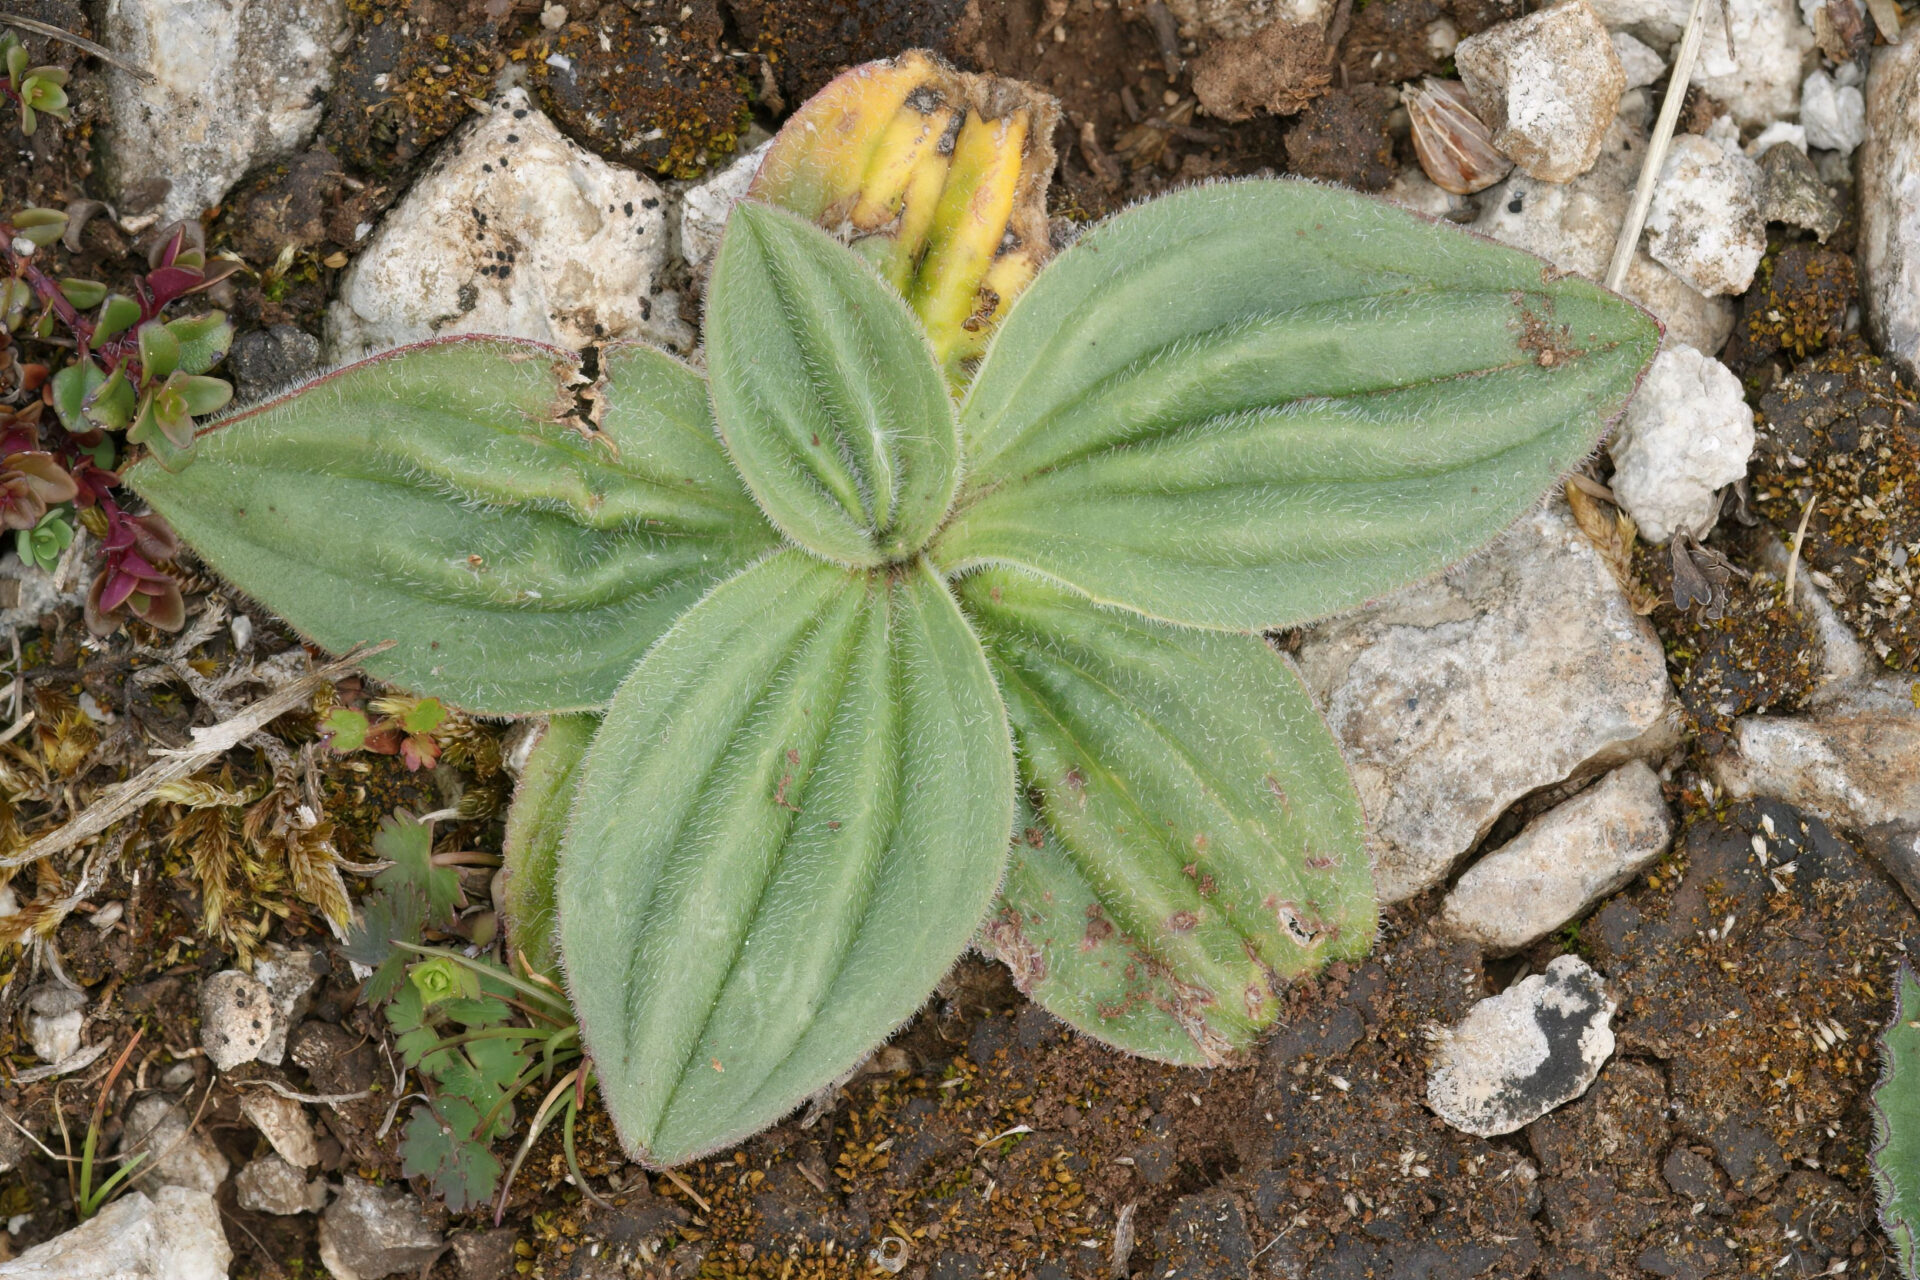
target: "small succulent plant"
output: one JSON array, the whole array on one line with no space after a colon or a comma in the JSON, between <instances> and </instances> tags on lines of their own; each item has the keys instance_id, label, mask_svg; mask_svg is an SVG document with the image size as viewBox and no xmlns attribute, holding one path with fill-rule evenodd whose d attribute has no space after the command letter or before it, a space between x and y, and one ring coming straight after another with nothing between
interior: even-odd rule
<instances>
[{"instance_id":1,"label":"small succulent plant","mask_svg":"<svg viewBox=\"0 0 1920 1280\"><path fill-rule=\"evenodd\" d=\"M1437 571L1491 540L1593 448L1657 348L1658 327L1632 305L1538 261L1356 195L1283 179L1194 187L1121 213L1055 256L1006 310L978 361L943 360L892 278L803 218L751 200L731 215L708 288L705 373L638 343L603 347L589 387L574 354L506 338L446 338L378 356L209 426L177 469L140 461L127 479L215 569L327 649L392 638L370 672L474 714L551 717L508 823L513 955L528 974L563 970L601 1097L635 1158L669 1166L739 1141L842 1076L915 1011L970 941L995 948L1035 1000L1078 1028L1127 1050L1181 1063L1237 1062L1277 1015L1284 980L1370 947L1376 919L1358 802L1334 742L1289 663L1260 634L1349 607Z\"/></svg>"},{"instance_id":2,"label":"small succulent plant","mask_svg":"<svg viewBox=\"0 0 1920 1280\"><path fill-rule=\"evenodd\" d=\"M1871 1158L1883 1226L1903 1277L1920 1277L1920 985L1909 962L1903 959L1897 972L1895 1008L1881 1039L1881 1076L1872 1094L1875 1140Z\"/></svg>"},{"instance_id":3,"label":"small succulent plant","mask_svg":"<svg viewBox=\"0 0 1920 1280\"><path fill-rule=\"evenodd\" d=\"M179 465L192 447L196 418L221 408L232 398L229 384L206 373L223 358L233 334L221 311L171 318L164 314L177 302L216 284L236 268L232 262L209 263L195 226L179 224L160 232L148 256L149 270L121 293L100 282L49 274L47 256L64 241L69 246L98 203L81 201L70 211L28 207L0 220L0 527L14 530L21 557L44 568L60 558L82 524L105 544L104 564L91 587L86 615L90 629L106 635L132 616L167 630L185 618L180 592L164 566L179 546L160 518L126 513L118 502L115 432L167 465ZM20 360L14 345L16 336L66 349L58 370Z\"/></svg>"},{"instance_id":4,"label":"small succulent plant","mask_svg":"<svg viewBox=\"0 0 1920 1280\"><path fill-rule=\"evenodd\" d=\"M0 29L0 95L10 100L17 110L21 132L29 136L36 132L39 116L44 115L63 121L69 119L69 104L65 89L69 76L65 70L52 66L32 66L30 53L14 32Z\"/></svg>"}]
</instances>

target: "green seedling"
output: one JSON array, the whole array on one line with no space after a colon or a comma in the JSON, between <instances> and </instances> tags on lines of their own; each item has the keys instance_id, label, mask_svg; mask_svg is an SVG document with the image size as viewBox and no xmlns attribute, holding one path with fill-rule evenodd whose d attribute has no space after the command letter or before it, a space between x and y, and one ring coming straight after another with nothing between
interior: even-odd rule
<instances>
[{"instance_id":1,"label":"green seedling","mask_svg":"<svg viewBox=\"0 0 1920 1280\"><path fill-rule=\"evenodd\" d=\"M123 1158L121 1166L96 1186L96 1156L106 1104L113 1087L138 1044L143 1033L137 1030L113 1064L102 1084L83 1141L82 1152L76 1166L69 1160L70 1189L78 1218L83 1222L91 1218L123 1189L129 1179L151 1153L137 1152ZM61 1123L63 1139L66 1133L63 1117Z\"/></svg>"},{"instance_id":2,"label":"green seedling","mask_svg":"<svg viewBox=\"0 0 1920 1280\"><path fill-rule=\"evenodd\" d=\"M68 97L65 90L69 77L65 70L51 66L32 66L29 52L14 32L0 29L0 70L4 70L4 78L0 78L0 95L10 99L17 109L22 133L29 136L36 132L39 115L45 115L64 122L70 118Z\"/></svg>"}]
</instances>

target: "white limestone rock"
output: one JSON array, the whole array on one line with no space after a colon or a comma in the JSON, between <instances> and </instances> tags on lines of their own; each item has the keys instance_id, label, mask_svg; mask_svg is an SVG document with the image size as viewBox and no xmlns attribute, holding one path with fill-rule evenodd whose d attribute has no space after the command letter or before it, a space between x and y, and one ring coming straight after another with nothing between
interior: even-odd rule
<instances>
[{"instance_id":1,"label":"white limestone rock","mask_svg":"<svg viewBox=\"0 0 1920 1280\"><path fill-rule=\"evenodd\" d=\"M1455 51L1456 66L1481 118L1492 127L1494 145L1528 175L1545 181L1567 182L1593 167L1627 84L1625 73L1604 25L1585 0L1572 0L1497 26L1461 41Z\"/></svg>"},{"instance_id":2,"label":"white limestone rock","mask_svg":"<svg viewBox=\"0 0 1920 1280\"><path fill-rule=\"evenodd\" d=\"M1803 81L1800 111L1800 121L1807 145L1849 154L1864 141L1866 129L1865 99L1860 89L1849 85L1840 85L1823 69L1816 69Z\"/></svg>"},{"instance_id":3,"label":"white limestone rock","mask_svg":"<svg viewBox=\"0 0 1920 1280\"><path fill-rule=\"evenodd\" d=\"M1715 780L1734 798L1774 797L1816 813L1860 839L1887 867L1914 901L1920 905L1920 710L1914 706L1912 678L1888 677L1848 684L1817 699L1809 711L1793 716L1753 715L1736 721L1731 750L1712 757Z\"/></svg>"},{"instance_id":4,"label":"white limestone rock","mask_svg":"<svg viewBox=\"0 0 1920 1280\"><path fill-rule=\"evenodd\" d=\"M218 202L250 168L293 154L307 143L319 122L337 57L349 33L345 0L118 0L103 7L102 41L122 58L154 73L148 83L115 66L105 67L103 177L123 216L157 211L161 221L195 218Z\"/></svg>"},{"instance_id":5,"label":"white limestone rock","mask_svg":"<svg viewBox=\"0 0 1920 1280\"><path fill-rule=\"evenodd\" d=\"M266 1137L276 1153L291 1164L303 1168L312 1167L319 1162L320 1156L317 1139L311 1122L302 1104L264 1088L249 1088L241 1095L240 1110Z\"/></svg>"},{"instance_id":6,"label":"white limestone rock","mask_svg":"<svg viewBox=\"0 0 1920 1280\"><path fill-rule=\"evenodd\" d=\"M1652 85L1667 72L1667 60L1657 51L1628 32L1616 31L1611 33L1611 40L1625 76L1625 87L1629 89Z\"/></svg>"},{"instance_id":7,"label":"white limestone rock","mask_svg":"<svg viewBox=\"0 0 1920 1280\"><path fill-rule=\"evenodd\" d=\"M1899 45L1876 50L1866 90L1866 136L1858 158L1859 254L1865 285L1866 312L1873 337L1883 352L1903 364L1910 375L1920 370L1920 39L1907 39Z\"/></svg>"},{"instance_id":8,"label":"white limestone rock","mask_svg":"<svg viewBox=\"0 0 1920 1280\"><path fill-rule=\"evenodd\" d=\"M202 1047L217 1070L225 1071L258 1059L269 1038L272 1019L272 1004L270 988L256 977L241 970L227 970L215 974L203 983L200 995Z\"/></svg>"},{"instance_id":9,"label":"white limestone rock","mask_svg":"<svg viewBox=\"0 0 1920 1280\"><path fill-rule=\"evenodd\" d=\"M137 1150L146 1154L132 1180L151 1195L160 1187L183 1187L211 1194L218 1191L230 1172L230 1163L203 1131L194 1128L186 1111L163 1094L148 1094L136 1100L127 1116L119 1150L124 1156Z\"/></svg>"},{"instance_id":10,"label":"white limestone rock","mask_svg":"<svg viewBox=\"0 0 1920 1280\"><path fill-rule=\"evenodd\" d=\"M1297 657L1353 772L1368 820L1368 843L1381 903L1403 901L1440 882L1512 803L1537 789L1602 773L1637 757L1660 754L1674 739L1671 689L1659 640L1647 621L1636 614L1559 499L1530 514L1485 551L1441 576L1308 629Z\"/></svg>"},{"instance_id":11,"label":"white limestone rock","mask_svg":"<svg viewBox=\"0 0 1920 1280\"><path fill-rule=\"evenodd\" d=\"M1717 360L1682 344L1669 344L1659 353L1635 394L1609 448L1616 468L1611 487L1648 541L1662 544L1683 528L1698 533L1714 513L1718 490L1744 476L1755 444L1754 417L1737 376Z\"/></svg>"},{"instance_id":12,"label":"white limestone rock","mask_svg":"<svg viewBox=\"0 0 1920 1280\"><path fill-rule=\"evenodd\" d=\"M86 996L83 992L51 981L33 987L27 998L26 1032L29 1043L40 1060L50 1064L66 1061L80 1050L85 1017Z\"/></svg>"},{"instance_id":13,"label":"white limestone rock","mask_svg":"<svg viewBox=\"0 0 1920 1280\"><path fill-rule=\"evenodd\" d=\"M1727 27L1721 16L1719 0L1709 0L1703 15L1703 36L1694 82L1726 106L1741 125L1756 129L1794 114L1804 58L1813 47L1813 33L1799 13L1799 0L1729 0L1734 56L1728 56ZM1690 9L1690 0L1589 0L1603 21L1612 30L1629 32L1656 50L1670 50L1680 37Z\"/></svg>"},{"instance_id":14,"label":"white limestone rock","mask_svg":"<svg viewBox=\"0 0 1920 1280\"><path fill-rule=\"evenodd\" d=\"M235 1178L236 1198L241 1207L253 1211L285 1216L318 1211L325 1205L327 1196L325 1183L318 1180L310 1181L304 1171L274 1153L252 1160Z\"/></svg>"},{"instance_id":15,"label":"white limestone rock","mask_svg":"<svg viewBox=\"0 0 1920 1280\"><path fill-rule=\"evenodd\" d=\"M1676 135L1646 220L1648 253L1704 295L1737 295L1748 288L1766 248L1765 224L1759 207L1759 170L1738 148L1727 148L1699 135Z\"/></svg>"},{"instance_id":16,"label":"white limestone rock","mask_svg":"<svg viewBox=\"0 0 1920 1280\"><path fill-rule=\"evenodd\" d=\"M1542 182L1519 172L1479 196L1481 213L1472 226L1484 235L1544 257L1560 269L1598 280L1605 274L1645 151L1645 131L1623 118L1616 118L1604 141L1599 160L1591 170L1567 184ZM1707 297L1639 250L1632 261L1623 292L1655 314L1666 327L1669 340L1684 342L1702 351L1717 352L1730 335L1735 315L1728 299Z\"/></svg>"},{"instance_id":17,"label":"white limestone rock","mask_svg":"<svg viewBox=\"0 0 1920 1280\"><path fill-rule=\"evenodd\" d=\"M1393 184L1379 194L1382 199L1434 218L1450 221L1470 220L1480 205L1477 196L1452 194L1435 184L1416 163L1403 168Z\"/></svg>"},{"instance_id":18,"label":"white limestone rock","mask_svg":"<svg viewBox=\"0 0 1920 1280\"><path fill-rule=\"evenodd\" d=\"M1624 885L1664 853L1672 838L1672 821L1656 774L1642 761L1632 761L1582 793L1533 820L1512 841L1478 859L1455 884L1442 905L1440 927L1498 954L1516 952L1551 933Z\"/></svg>"},{"instance_id":19,"label":"white limestone rock","mask_svg":"<svg viewBox=\"0 0 1920 1280\"><path fill-rule=\"evenodd\" d=\"M265 1039L257 1059L276 1066L284 1062L287 1038L292 1028L306 1015L312 994L325 968L325 959L316 949L290 948L271 942L264 946L254 962L253 973L267 988L271 1015Z\"/></svg>"},{"instance_id":20,"label":"white limestone rock","mask_svg":"<svg viewBox=\"0 0 1920 1280\"><path fill-rule=\"evenodd\" d=\"M1585 1093L1616 1046L1609 1020L1617 1005L1607 997L1604 978L1577 956L1563 955L1550 962L1546 969L1477 1004L1458 1025L1443 1030L1437 1039L1427 1092L1429 1107L1452 1127L1485 1138L1513 1132Z\"/></svg>"},{"instance_id":21,"label":"white limestone rock","mask_svg":"<svg viewBox=\"0 0 1920 1280\"><path fill-rule=\"evenodd\" d=\"M113 1200L92 1219L0 1265L0 1280L225 1280L233 1258L211 1193L170 1185L149 1195L133 1189Z\"/></svg>"},{"instance_id":22,"label":"white limestone rock","mask_svg":"<svg viewBox=\"0 0 1920 1280\"><path fill-rule=\"evenodd\" d=\"M344 276L327 318L328 349L336 363L441 334L484 333L527 338L573 349L613 340L643 337L684 344L677 299L655 290L668 250L666 195L651 179L601 159L570 141L516 87L499 96L490 113L466 126L366 241L365 248Z\"/></svg>"},{"instance_id":23,"label":"white limestone rock","mask_svg":"<svg viewBox=\"0 0 1920 1280\"><path fill-rule=\"evenodd\" d=\"M682 258L696 270L704 268L718 248L720 237L733 206L744 197L770 144L770 139L741 156L726 167L683 193L680 206L680 248Z\"/></svg>"},{"instance_id":24,"label":"white limestone rock","mask_svg":"<svg viewBox=\"0 0 1920 1280\"><path fill-rule=\"evenodd\" d=\"M423 1215L418 1197L405 1187L378 1187L348 1175L331 1205L323 1213L318 1233L318 1254L334 1280L372 1280L402 1272L413 1274L428 1266L446 1247L442 1236Z\"/></svg>"},{"instance_id":25,"label":"white limestone rock","mask_svg":"<svg viewBox=\"0 0 1920 1280\"><path fill-rule=\"evenodd\" d=\"M1781 121L1768 126L1742 147L1744 153L1757 161L1761 159L1776 145L1788 145L1797 150L1804 156L1807 151L1807 132L1800 124Z\"/></svg>"},{"instance_id":26,"label":"white limestone rock","mask_svg":"<svg viewBox=\"0 0 1920 1280\"><path fill-rule=\"evenodd\" d=\"M1167 7L1175 18L1179 34L1187 38L1197 37L1212 40L1246 38L1280 20L1300 24L1325 25L1335 8L1334 0L1169 0ZM1150 0L1121 0L1122 13L1133 22L1147 19Z\"/></svg>"},{"instance_id":27,"label":"white limestone rock","mask_svg":"<svg viewBox=\"0 0 1920 1280\"><path fill-rule=\"evenodd\" d=\"M1730 0L1733 56L1729 56L1727 38L1718 0L1705 5L1703 38L1694 83L1722 104L1742 127L1757 129L1795 114L1803 62L1814 45L1813 33L1801 19L1797 0ZM1679 6L1684 21L1686 3Z\"/></svg>"}]
</instances>

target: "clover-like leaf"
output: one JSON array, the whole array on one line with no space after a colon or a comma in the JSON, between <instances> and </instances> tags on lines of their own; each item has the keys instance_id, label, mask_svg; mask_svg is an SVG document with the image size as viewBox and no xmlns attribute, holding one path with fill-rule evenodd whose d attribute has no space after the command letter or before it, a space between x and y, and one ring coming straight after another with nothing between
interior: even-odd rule
<instances>
[{"instance_id":1,"label":"clover-like leaf","mask_svg":"<svg viewBox=\"0 0 1920 1280\"><path fill-rule=\"evenodd\" d=\"M413 955L394 944L420 944L427 908L425 892L409 884L396 890L372 894L362 902L361 917L349 927L342 953L351 961L374 971L362 986L361 1001L374 1004L390 999L402 986Z\"/></svg>"},{"instance_id":2,"label":"clover-like leaf","mask_svg":"<svg viewBox=\"0 0 1920 1280\"><path fill-rule=\"evenodd\" d=\"M333 748L342 753L351 753L359 750L366 744L371 728L370 720L365 713L356 709L344 707L335 707L321 720L321 731Z\"/></svg>"},{"instance_id":3,"label":"clover-like leaf","mask_svg":"<svg viewBox=\"0 0 1920 1280\"><path fill-rule=\"evenodd\" d=\"M456 1213L485 1204L495 1194L503 1169L487 1142L471 1136L483 1119L475 1106L464 1098L442 1095L428 1104L415 1104L405 1128L400 1148L403 1177L426 1176L444 1198L449 1210Z\"/></svg>"},{"instance_id":4,"label":"clover-like leaf","mask_svg":"<svg viewBox=\"0 0 1920 1280\"><path fill-rule=\"evenodd\" d=\"M450 925L463 900L458 871L452 867L435 866L432 861L432 826L418 821L404 811L397 812L381 820L372 840L374 854L394 864L375 875L375 886L392 893L411 888L422 895L426 905L425 919L428 925L438 928Z\"/></svg>"},{"instance_id":5,"label":"clover-like leaf","mask_svg":"<svg viewBox=\"0 0 1920 1280\"><path fill-rule=\"evenodd\" d=\"M987 652L1014 729L1024 798L1035 807L1018 825L1008 877L985 933L1030 996L1072 1025L1129 1051L1193 1066L1237 1062L1279 1013L1283 984L1332 960L1365 954L1375 926L1361 809L1336 743L1289 663L1260 637L1169 626L1097 606L1072 591L1017 573L988 570L963 581L960 596Z\"/></svg>"},{"instance_id":6,"label":"clover-like leaf","mask_svg":"<svg viewBox=\"0 0 1920 1280\"><path fill-rule=\"evenodd\" d=\"M558 951L556 889L559 852L574 798L579 767L600 721L595 715L554 716L546 726L523 768L508 820L504 844L504 901L509 945L537 973L556 979L562 974Z\"/></svg>"},{"instance_id":7,"label":"clover-like leaf","mask_svg":"<svg viewBox=\"0 0 1920 1280\"><path fill-rule=\"evenodd\" d=\"M952 405L921 328L900 296L855 255L816 227L768 206L746 201L730 217L709 287L706 337L716 419L736 466L766 511L789 538L820 555L852 566L871 567L918 552L949 506L959 475L958 438Z\"/></svg>"},{"instance_id":8,"label":"clover-like leaf","mask_svg":"<svg viewBox=\"0 0 1920 1280\"><path fill-rule=\"evenodd\" d=\"M146 461L129 468L127 479L222 574L330 650L391 638L396 647L366 662L372 674L475 711L498 714L542 713L602 705L652 641L715 582L774 548L777 536L726 464L697 375L661 352L629 344L603 352L605 411L599 434L583 433L568 384L577 375L574 358L539 344L475 336L409 347L348 367L292 395L226 419L202 434L192 460L176 473Z\"/></svg>"},{"instance_id":9,"label":"clover-like leaf","mask_svg":"<svg viewBox=\"0 0 1920 1280\"><path fill-rule=\"evenodd\" d=\"M65 232L68 222L68 216L64 211L46 208L32 207L15 212L9 219L16 233L37 246L46 247L56 243ZM29 127L23 130L30 134L33 130Z\"/></svg>"},{"instance_id":10,"label":"clover-like leaf","mask_svg":"<svg viewBox=\"0 0 1920 1280\"><path fill-rule=\"evenodd\" d=\"M1139 206L1092 230L1053 260L1015 304L989 350L962 411L968 483L934 553L946 571L987 563L1017 565L1153 617L1208 627L1254 629L1292 624L1345 608L1432 573L1491 540L1592 449L1624 404L1660 342L1657 324L1634 305L1523 253L1463 235L1383 202L1294 179L1191 188Z\"/></svg>"},{"instance_id":11,"label":"clover-like leaf","mask_svg":"<svg viewBox=\"0 0 1920 1280\"><path fill-rule=\"evenodd\" d=\"M787 550L722 585L665 636L623 685L588 751L559 866L560 939L572 997L608 1109L636 1159L670 1165L728 1144L770 1123L847 1070L917 1008L966 944L1001 878L1012 814L1013 767L1005 720L979 647L947 589L922 562L896 572L856 573Z\"/></svg>"}]
</instances>

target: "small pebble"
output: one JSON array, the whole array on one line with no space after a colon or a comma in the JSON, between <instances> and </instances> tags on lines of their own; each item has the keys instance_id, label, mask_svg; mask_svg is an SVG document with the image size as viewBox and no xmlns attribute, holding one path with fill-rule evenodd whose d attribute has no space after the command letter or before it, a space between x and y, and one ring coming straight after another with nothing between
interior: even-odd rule
<instances>
[{"instance_id":1,"label":"small pebble","mask_svg":"<svg viewBox=\"0 0 1920 1280\"><path fill-rule=\"evenodd\" d=\"M1478 1002L1459 1024L1439 1032L1427 1092L1428 1104L1449 1126L1486 1138L1515 1131L1585 1092L1616 1047L1609 1021L1616 1006L1606 995L1604 978L1577 956L1563 955L1550 962L1544 973L1530 976L1500 994Z\"/></svg>"},{"instance_id":2,"label":"small pebble","mask_svg":"<svg viewBox=\"0 0 1920 1280\"><path fill-rule=\"evenodd\" d=\"M272 1019L271 995L265 984L250 974L237 970L227 970L214 975L203 984L200 1001L202 1018L201 1043L209 1059L218 1070L225 1071L258 1058L268 1041Z\"/></svg>"}]
</instances>

